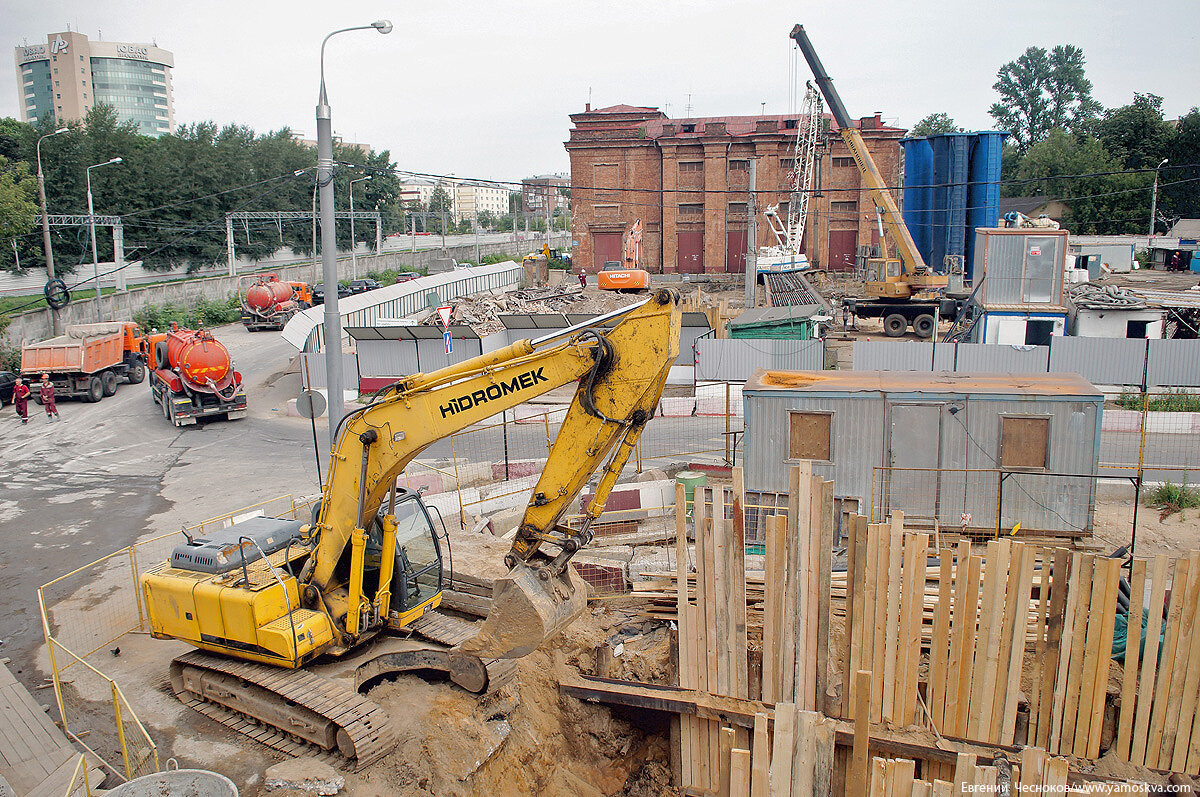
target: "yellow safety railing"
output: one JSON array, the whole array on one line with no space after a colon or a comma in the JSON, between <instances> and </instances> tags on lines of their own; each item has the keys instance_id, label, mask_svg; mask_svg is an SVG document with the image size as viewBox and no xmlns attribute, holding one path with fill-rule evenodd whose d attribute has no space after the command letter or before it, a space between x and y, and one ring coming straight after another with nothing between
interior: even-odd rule
<instances>
[{"instance_id":1,"label":"yellow safety railing","mask_svg":"<svg viewBox=\"0 0 1200 797\"><path fill-rule=\"evenodd\" d=\"M299 499L289 494L205 520L182 530L152 537L105 555L38 587L38 600L56 700L64 732L112 773L129 780L161 769L156 744L116 680L104 672L92 658L103 650L118 655L122 639L132 633L149 631L139 578L142 566L154 566L168 559L171 550L186 536L199 537L249 512L299 519L317 499ZM109 762L84 742L84 732L107 726L119 743L121 762Z\"/></svg>"}]
</instances>

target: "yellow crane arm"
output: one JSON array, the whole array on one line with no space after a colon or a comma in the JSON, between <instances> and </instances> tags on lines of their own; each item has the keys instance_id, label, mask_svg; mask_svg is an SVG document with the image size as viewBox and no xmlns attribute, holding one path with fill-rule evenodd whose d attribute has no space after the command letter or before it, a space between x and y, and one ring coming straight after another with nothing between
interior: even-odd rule
<instances>
[{"instance_id":1,"label":"yellow crane arm","mask_svg":"<svg viewBox=\"0 0 1200 797\"><path fill-rule=\"evenodd\" d=\"M884 225L896 248L905 274L917 274L926 272L926 266L920 253L882 176L874 162L859 131L853 127L842 127L840 132L843 140L853 156L873 202L881 211Z\"/></svg>"}]
</instances>

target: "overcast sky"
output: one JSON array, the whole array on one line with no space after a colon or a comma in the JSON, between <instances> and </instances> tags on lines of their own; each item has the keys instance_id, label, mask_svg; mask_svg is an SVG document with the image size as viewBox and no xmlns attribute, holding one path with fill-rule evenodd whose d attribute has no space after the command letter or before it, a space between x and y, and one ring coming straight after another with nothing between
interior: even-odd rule
<instances>
[{"instance_id":1,"label":"overcast sky","mask_svg":"<svg viewBox=\"0 0 1200 797\"><path fill-rule=\"evenodd\" d=\"M620 103L657 106L673 117L684 117L690 100L693 116L745 115L788 112L794 47L787 35L795 22L803 23L853 117L880 111L889 122L908 127L930 112L946 112L967 129L990 129L996 70L1032 45L1075 44L1084 50L1096 98L1106 106L1126 104L1137 91L1162 95L1168 117L1177 117L1200 103L1200 31L1195 0L1079 0L922 2L917 0L870 0L791 3L755 0L524 0L520 2L393 2L280 0L86 0L0 0L6 46L46 41L46 34L70 28L104 41L155 42L175 54L174 85L177 122L244 123L261 132L287 126L313 135L320 39L329 31L388 17L396 27L389 36L363 30L339 35L327 45L327 82L336 134L389 151L400 169L502 180L570 169L564 148L573 112ZM0 58L0 116L19 116L13 58ZM800 87L811 76L800 58Z\"/></svg>"}]
</instances>

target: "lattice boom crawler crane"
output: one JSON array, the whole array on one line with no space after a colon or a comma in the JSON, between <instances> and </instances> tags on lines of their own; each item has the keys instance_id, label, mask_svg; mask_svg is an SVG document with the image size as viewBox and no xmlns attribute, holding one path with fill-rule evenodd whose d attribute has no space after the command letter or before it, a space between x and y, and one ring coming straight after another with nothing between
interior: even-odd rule
<instances>
[{"instance_id":1,"label":"lattice boom crawler crane","mask_svg":"<svg viewBox=\"0 0 1200 797\"><path fill-rule=\"evenodd\" d=\"M396 742L385 710L340 682L297 669L353 654L364 659L355 671L356 687L404 670L441 670L462 687L482 693L512 671L509 659L526 655L583 612L587 588L568 565L573 555L591 539L590 528L659 401L670 367L678 353L680 321L677 294L661 288L643 303L428 374L416 374L388 388L370 404L348 414L341 424L321 501L311 522L256 517L178 547L169 560L141 577L153 636L181 640L202 649L177 658L172 664L172 685L182 700L234 727L246 727L245 717L276 729L268 732L254 725L255 737L289 751L301 740L366 764L389 751ZM524 401L577 380L579 384L506 559L510 572L494 583L492 608L481 628L438 613L444 576L440 539L418 494L395 484L404 469L426 446ZM596 470L603 469L582 530L558 523ZM388 632L412 632L438 645L375 655ZM362 646L377 638L370 654Z\"/></svg>"}]
</instances>

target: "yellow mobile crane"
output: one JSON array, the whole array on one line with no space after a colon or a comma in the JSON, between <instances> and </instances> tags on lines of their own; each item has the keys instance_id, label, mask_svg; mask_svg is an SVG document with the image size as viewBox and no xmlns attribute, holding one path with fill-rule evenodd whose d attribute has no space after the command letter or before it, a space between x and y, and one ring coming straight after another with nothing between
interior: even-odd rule
<instances>
[{"instance_id":1,"label":"yellow mobile crane","mask_svg":"<svg viewBox=\"0 0 1200 797\"><path fill-rule=\"evenodd\" d=\"M591 538L590 528L657 405L679 345L680 316L677 294L661 288L647 301L534 340L526 340L434 372L405 378L342 420L321 500L310 524L274 518L252 518L177 547L169 560L141 576L152 635L200 647L172 662L171 685L181 700L234 728L251 727L254 737L288 751L307 742L365 764L387 753L396 741L384 709L337 681L299 670L320 658L342 657L386 632L413 632L445 647L380 655L357 668L355 685L402 670L441 670L467 689L484 692L505 672L506 659L526 655L582 613L586 602L586 586L567 564ZM423 449L455 432L575 380L579 385L507 556L508 574L494 583L492 609L480 629L437 612L444 583L440 540L419 494L397 486L397 478ZM580 529L558 524L595 470L604 468Z\"/></svg>"},{"instance_id":2,"label":"yellow mobile crane","mask_svg":"<svg viewBox=\"0 0 1200 797\"><path fill-rule=\"evenodd\" d=\"M918 336L927 338L935 334L937 312L947 321L957 317L958 303L938 295L948 284L947 275L934 273L926 265L859 131L855 126L814 49L802 25L795 25L790 34L804 56L839 128L840 135L853 157L881 221L893 243L897 258L888 257L886 244L881 235L884 257L868 259L864 289L865 298L847 297L843 302L844 309L858 317L883 317L885 333L890 336L902 335L910 323Z\"/></svg>"}]
</instances>

